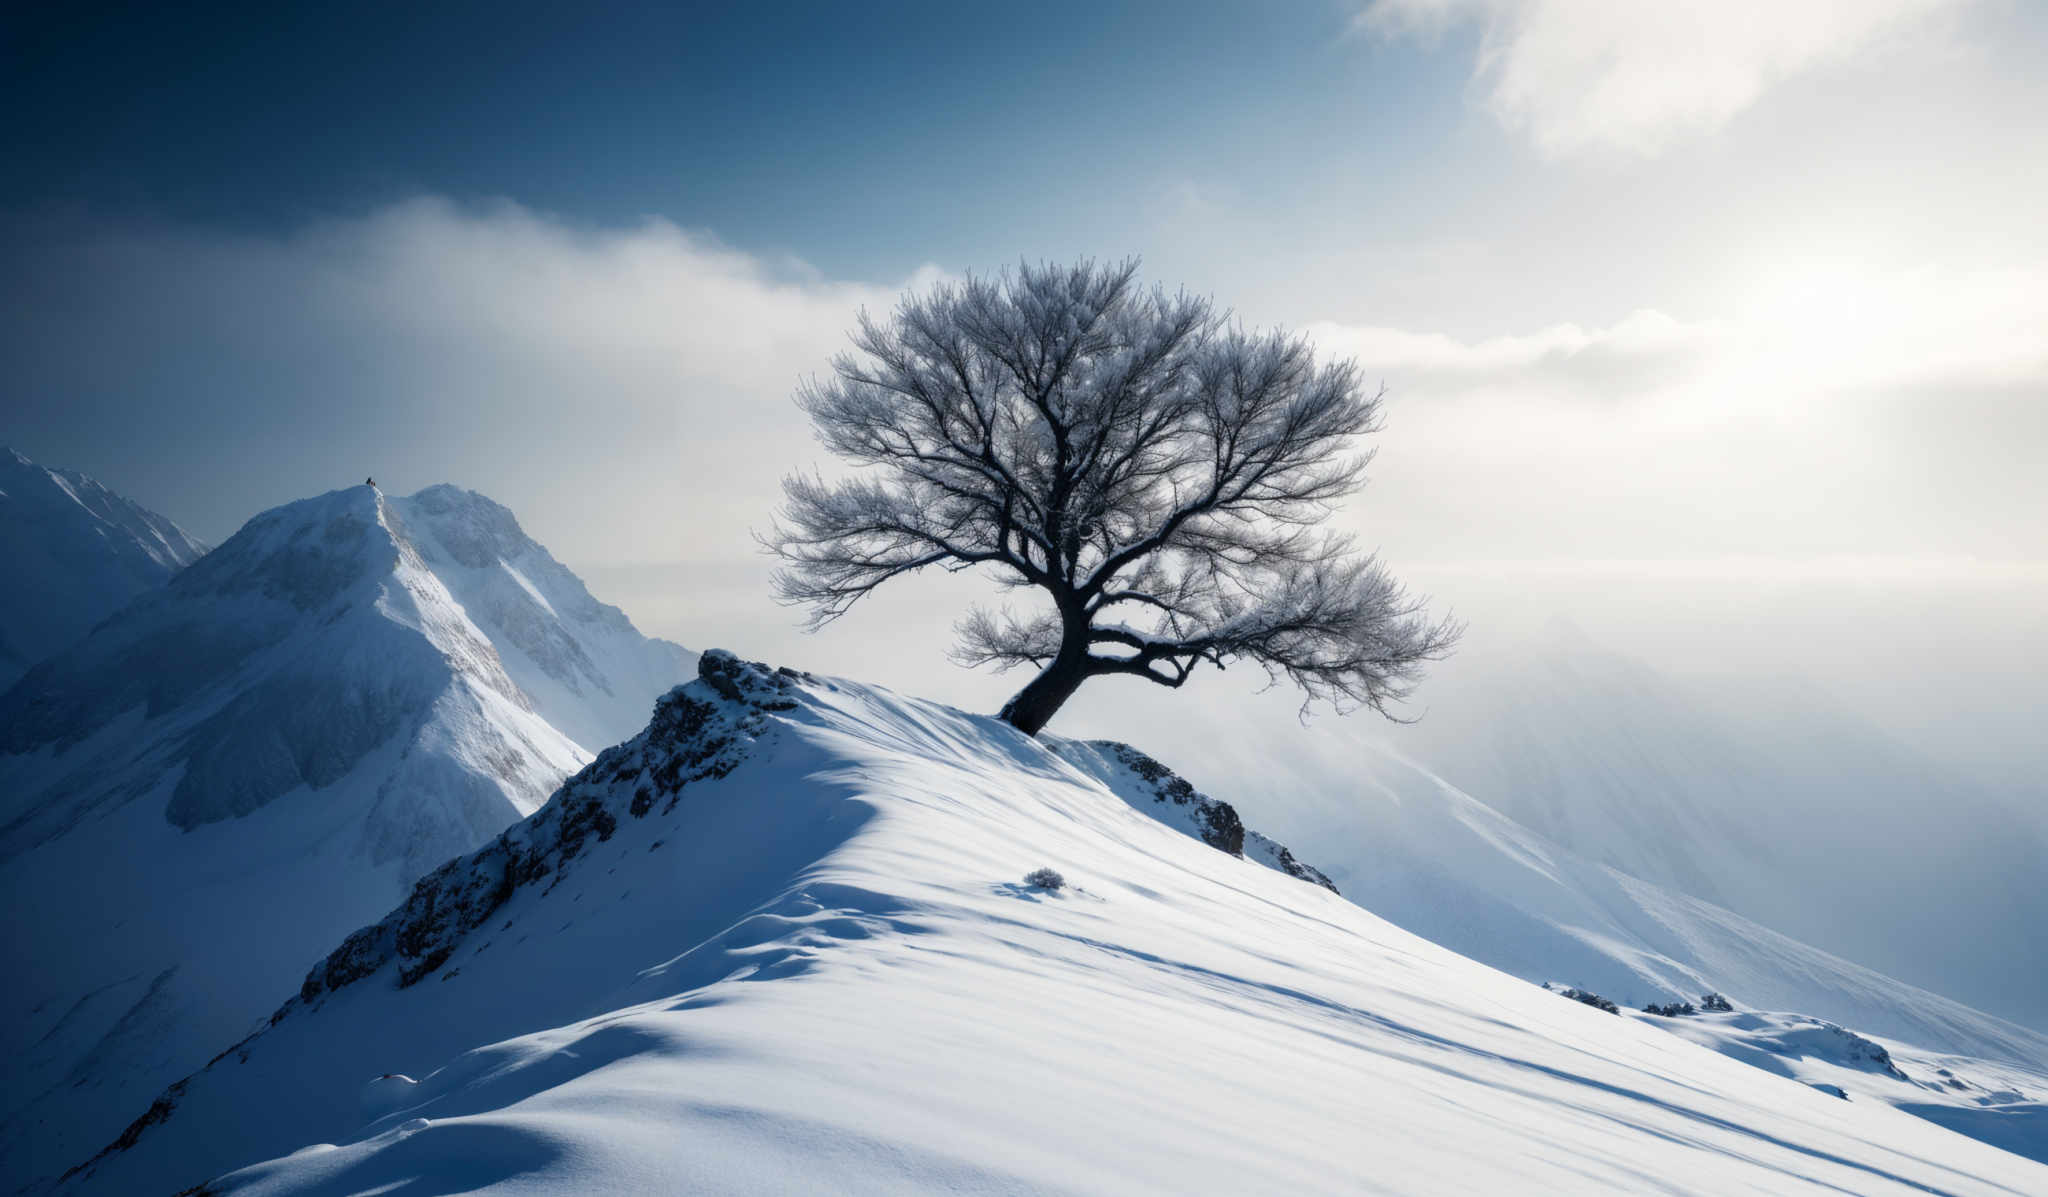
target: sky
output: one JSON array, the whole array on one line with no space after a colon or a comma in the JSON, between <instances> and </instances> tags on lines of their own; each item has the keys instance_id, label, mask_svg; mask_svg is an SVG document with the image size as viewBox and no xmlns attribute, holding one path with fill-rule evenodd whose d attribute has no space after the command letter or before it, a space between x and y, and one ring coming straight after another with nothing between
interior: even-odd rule
<instances>
[{"instance_id":1,"label":"sky","mask_svg":"<svg viewBox=\"0 0 2048 1197\"><path fill-rule=\"evenodd\" d=\"M1596 639L1678 672L1748 679L1775 670L1815 676L1869 716L2016 783L2036 778L2048 642L2048 220L2048 7L2014 0L1298 0L1292 3L642 6L45 6L0 25L0 360L6 361L0 440L43 462L83 469L217 542L262 508L375 476L393 493L447 480L488 493L646 630L991 705L1021 680L958 674L938 633L979 590L969 578L913 584L816 637L767 600L768 563L755 547L788 471L830 467L789 396L841 346L858 310L886 310L906 288L1029 260L1141 256L1147 279L1208 293L1250 325L1296 328L1385 382L1389 401L1370 488L1340 516L1418 588L1473 622L1467 655L1561 616Z\"/></svg>"}]
</instances>

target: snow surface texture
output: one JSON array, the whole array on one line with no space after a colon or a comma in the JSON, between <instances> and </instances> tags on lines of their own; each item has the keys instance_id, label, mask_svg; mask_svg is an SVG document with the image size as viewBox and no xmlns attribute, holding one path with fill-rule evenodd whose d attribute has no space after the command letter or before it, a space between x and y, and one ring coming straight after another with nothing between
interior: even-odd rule
<instances>
[{"instance_id":1,"label":"snow surface texture","mask_svg":"<svg viewBox=\"0 0 2048 1197\"><path fill-rule=\"evenodd\" d=\"M1968 1057L1930 1052L1897 1042L1879 1041L1823 1020L1793 1014L1741 1011L1665 1018L1635 1012L1634 1017L1729 1056L1849 1100L1877 1100L2028 1158L2048 1164L2048 1072Z\"/></svg>"},{"instance_id":2,"label":"snow surface texture","mask_svg":"<svg viewBox=\"0 0 2048 1197\"><path fill-rule=\"evenodd\" d=\"M1697 898L1849 959L2039 1028L2048 1028L2048 987L2041 983L2048 952L2048 844L2036 818L2003 795L1917 757L1897 740L1855 720L1822 693L1746 678L1735 701L1723 701L1597 646L1566 626L1544 646L1451 665L1432 684L1429 716L1397 733L1403 752L1553 844L1656 885ZM2038 811L2045 794L2038 788L2028 799Z\"/></svg>"},{"instance_id":3,"label":"snow surface texture","mask_svg":"<svg viewBox=\"0 0 2048 1197\"><path fill-rule=\"evenodd\" d=\"M1710 990L1726 993L1752 1008L1802 1012L1931 1050L2016 1064L2048 1073L2048 1037L1815 948L1709 903L1648 882L1569 852L1421 767L1390 753L1361 749L1352 754L1353 783L1316 794L1317 861L1347 897L1385 919L1454 951L1533 982L1552 981L1596 992L1630 1008L1697 998ZM1291 791L1284 800L1298 817L1311 795Z\"/></svg>"},{"instance_id":4,"label":"snow surface texture","mask_svg":"<svg viewBox=\"0 0 2048 1197\"><path fill-rule=\"evenodd\" d=\"M10 685L33 664L69 646L135 596L159 586L208 550L169 520L111 491L81 472L42 467L12 449L0 448L0 561L7 562L7 579L0 591L0 689Z\"/></svg>"},{"instance_id":5,"label":"snow surface texture","mask_svg":"<svg viewBox=\"0 0 2048 1197\"><path fill-rule=\"evenodd\" d=\"M419 877L530 813L595 751L640 730L656 697L687 675L689 655L675 645L642 638L618 610L603 606L489 499L444 486L394 500L365 485L294 503L257 516L234 537L0 694L0 889L9 910L0 1011L8 1066L0 1130L0 1161L9 1177L53 1175L102 1144L160 1088L247 1033L339 937L387 912Z\"/></svg>"},{"instance_id":6,"label":"snow surface texture","mask_svg":"<svg viewBox=\"0 0 2048 1197\"><path fill-rule=\"evenodd\" d=\"M1406 933L1317 885L1220 852L1158 817L1151 783L1124 792L1007 725L866 687L777 672L707 653L700 680L668 697L647 734L604 754L525 824L426 881L404 907L324 960L266 1028L173 1088L64 1187L83 1192L160 1191L205 1181L207 1193L470 1192L1689 1192L2021 1194L2048 1191L2048 1169L1877 1103L1841 1100L1635 1021L1570 1002ZM1048 864L1068 880L1056 894L1016 880Z\"/></svg>"}]
</instances>

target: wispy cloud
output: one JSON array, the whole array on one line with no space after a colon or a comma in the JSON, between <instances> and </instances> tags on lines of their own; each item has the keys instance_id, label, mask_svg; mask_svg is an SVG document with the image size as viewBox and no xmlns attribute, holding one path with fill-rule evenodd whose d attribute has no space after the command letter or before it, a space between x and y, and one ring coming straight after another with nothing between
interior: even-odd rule
<instances>
[{"instance_id":1,"label":"wispy cloud","mask_svg":"<svg viewBox=\"0 0 2048 1197\"><path fill-rule=\"evenodd\" d=\"M1655 154L1677 137L1716 130L1787 78L1869 52L1923 28L1927 19L1971 0L1563 0L1372 0L1358 17L1358 27L1385 37L1437 37L1461 27L1477 26L1480 40L1473 76L1493 114L1509 127L1525 131L1544 153L1561 154L1600 148Z\"/></svg>"},{"instance_id":2,"label":"wispy cloud","mask_svg":"<svg viewBox=\"0 0 2048 1197\"><path fill-rule=\"evenodd\" d=\"M861 307L888 308L902 286L825 279L802 265L740 252L662 219L595 229L510 203L466 204L422 198L269 236L142 223L32 230L17 238L6 260L25 293L37 295L0 338L23 401L14 433L120 427L125 435L97 441L130 457L106 466L124 479L162 468L170 507L217 538L262 507L375 474L396 488L453 480L512 502L586 561L751 555L748 524L767 518L779 474L821 456L789 396L801 375L823 369Z\"/></svg>"}]
</instances>

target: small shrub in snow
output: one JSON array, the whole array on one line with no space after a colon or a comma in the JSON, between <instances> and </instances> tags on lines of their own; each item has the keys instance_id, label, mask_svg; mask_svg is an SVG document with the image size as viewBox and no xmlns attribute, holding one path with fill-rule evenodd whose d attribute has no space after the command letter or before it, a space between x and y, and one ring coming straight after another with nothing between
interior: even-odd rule
<instances>
[{"instance_id":1,"label":"small shrub in snow","mask_svg":"<svg viewBox=\"0 0 2048 1197\"><path fill-rule=\"evenodd\" d=\"M1718 993L1709 993L1702 996L1700 1004L1700 1008L1708 1012L1717 1013L1733 1012L1733 1008L1728 999Z\"/></svg>"},{"instance_id":2,"label":"small shrub in snow","mask_svg":"<svg viewBox=\"0 0 2048 1197\"><path fill-rule=\"evenodd\" d=\"M1057 893L1066 883L1062 875L1049 867L1042 867L1026 875L1024 879L1025 883L1035 888Z\"/></svg>"},{"instance_id":3,"label":"small shrub in snow","mask_svg":"<svg viewBox=\"0 0 2048 1197\"><path fill-rule=\"evenodd\" d=\"M1568 987L1558 992L1566 997L1617 1015L1620 1008L1613 1002L1595 993Z\"/></svg>"},{"instance_id":4,"label":"small shrub in snow","mask_svg":"<svg viewBox=\"0 0 2048 1197\"><path fill-rule=\"evenodd\" d=\"M1644 1013L1665 1017L1675 1017L1696 1015L1699 1011L1691 1002L1678 1002L1662 1005L1652 1003L1644 1006Z\"/></svg>"}]
</instances>

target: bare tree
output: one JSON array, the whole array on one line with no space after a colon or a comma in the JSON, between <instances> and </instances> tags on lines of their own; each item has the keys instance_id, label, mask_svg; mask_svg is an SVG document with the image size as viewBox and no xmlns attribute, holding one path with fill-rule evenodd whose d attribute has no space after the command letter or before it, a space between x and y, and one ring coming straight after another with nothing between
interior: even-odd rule
<instances>
[{"instance_id":1,"label":"bare tree","mask_svg":"<svg viewBox=\"0 0 2048 1197\"><path fill-rule=\"evenodd\" d=\"M1358 553L1349 537L1319 527L1336 501L1360 487L1369 453L1352 452L1354 438L1377 430L1381 396L1365 389L1353 361L1319 363L1304 338L1243 330L1201 298L1141 288L1133 261L1107 267L1087 262L973 277L904 299L887 321L861 314L852 352L835 358L833 377L804 385L797 395L826 447L869 469L837 484L801 474L785 480L787 503L766 545L787 563L775 577L779 599L811 608L810 626L822 628L887 580L923 569L989 567L1004 586L1038 589L1050 601L1027 615L975 609L960 626L963 663L1037 666L1040 672L1002 708L1001 717L1034 735L1087 679L1119 673L1178 688L1200 664L1249 660L1341 710L1365 705L1385 714L1457 640L1453 621L1431 621L1372 556Z\"/></svg>"}]
</instances>

